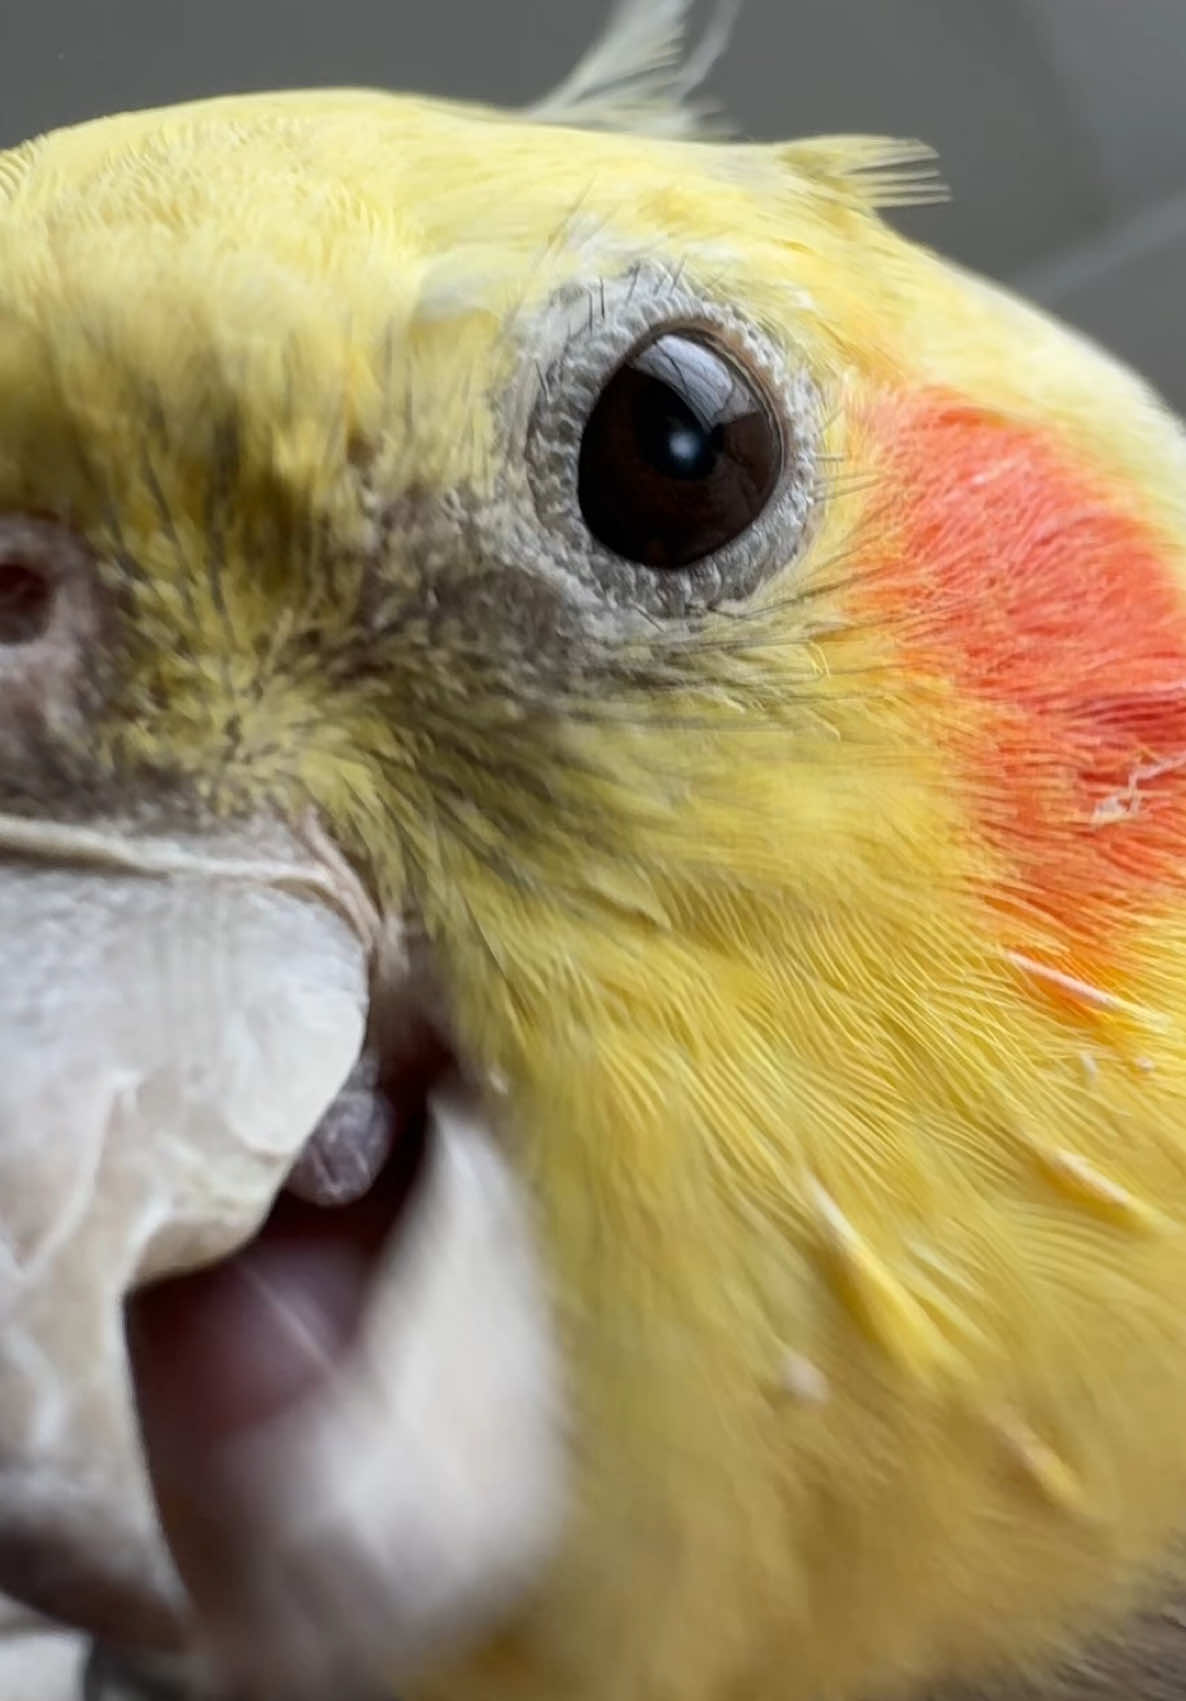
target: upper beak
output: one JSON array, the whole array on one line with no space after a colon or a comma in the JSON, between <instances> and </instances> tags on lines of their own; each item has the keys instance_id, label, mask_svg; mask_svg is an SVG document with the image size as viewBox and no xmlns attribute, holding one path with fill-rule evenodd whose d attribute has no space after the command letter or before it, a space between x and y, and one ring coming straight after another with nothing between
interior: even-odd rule
<instances>
[{"instance_id":1,"label":"upper beak","mask_svg":"<svg viewBox=\"0 0 1186 1701\"><path fill-rule=\"evenodd\" d=\"M103 845L95 834L0 822L0 929L6 968L0 984L0 1586L62 1618L123 1641L190 1637L255 1692L350 1694L393 1679L503 1604L544 1553L558 1520L561 1449L550 1334L526 1211L510 1169L471 1100L439 1099L416 1208L375 1264L356 1337L313 1392L212 1445L199 1440L203 1388L184 1372L185 1337L167 1337L137 1406L124 1327L125 1299L143 1283L225 1257L256 1233L304 1144L351 1071L365 1040L375 963L363 899L314 846L286 836L279 855L222 836L178 845L129 839ZM189 1418L167 1390L187 1388Z\"/></svg>"}]
</instances>

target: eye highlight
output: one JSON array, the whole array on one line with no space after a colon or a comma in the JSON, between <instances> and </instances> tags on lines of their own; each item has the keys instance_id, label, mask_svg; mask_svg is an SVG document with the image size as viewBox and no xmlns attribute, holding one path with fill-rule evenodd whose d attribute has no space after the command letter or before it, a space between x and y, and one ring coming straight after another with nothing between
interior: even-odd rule
<instances>
[{"instance_id":1,"label":"eye highlight","mask_svg":"<svg viewBox=\"0 0 1186 1701\"><path fill-rule=\"evenodd\" d=\"M578 499L583 519L597 542L629 562L657 569L676 569L706 558L736 539L761 516L778 484L783 466L783 443L778 424L759 387L724 350L702 332L669 328L637 346L612 374L594 404L582 433L578 461Z\"/></svg>"},{"instance_id":2,"label":"eye highlight","mask_svg":"<svg viewBox=\"0 0 1186 1701\"><path fill-rule=\"evenodd\" d=\"M676 278L660 264L642 261L615 277L566 284L522 330L522 361L505 407L508 484L486 515L487 543L507 559L549 573L564 595L590 609L598 605L626 623L680 618L750 597L769 576L794 569L814 526L823 492L819 472L826 409L804 349L746 316L737 305L699 288L688 266ZM523 505L508 500L519 466L524 470Z\"/></svg>"}]
</instances>

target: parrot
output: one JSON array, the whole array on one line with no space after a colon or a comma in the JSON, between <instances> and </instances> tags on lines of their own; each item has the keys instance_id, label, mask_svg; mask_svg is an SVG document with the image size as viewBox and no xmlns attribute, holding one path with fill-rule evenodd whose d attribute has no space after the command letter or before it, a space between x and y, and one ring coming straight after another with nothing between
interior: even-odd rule
<instances>
[{"instance_id":1,"label":"parrot","mask_svg":"<svg viewBox=\"0 0 1186 1701\"><path fill-rule=\"evenodd\" d=\"M0 152L0 1589L47 1620L96 1638L107 1668L179 1671L177 1695L303 1701L889 1701L981 1693L1162 1696L1186 1660L1173 1641L1186 1494L1186 435L1150 385L1080 335L903 233L892 215L943 193L923 144L850 134L778 143L739 139L697 94L728 33L727 11L689 46L685 0L620 0L601 38L554 93L521 110L352 87L229 95L87 121Z\"/></svg>"}]
</instances>

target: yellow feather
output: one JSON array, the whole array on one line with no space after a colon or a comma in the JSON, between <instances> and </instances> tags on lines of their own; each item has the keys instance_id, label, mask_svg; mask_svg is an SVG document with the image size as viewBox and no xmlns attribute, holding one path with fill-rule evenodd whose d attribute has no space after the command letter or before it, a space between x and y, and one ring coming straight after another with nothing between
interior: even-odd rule
<instances>
[{"instance_id":1,"label":"yellow feather","mask_svg":"<svg viewBox=\"0 0 1186 1701\"><path fill-rule=\"evenodd\" d=\"M621 12L617 32L564 87L525 118L360 90L239 97L86 124L0 156L0 507L59 513L84 532L127 611L126 651L84 760L113 797L129 775L165 770L213 811L314 805L390 911L415 900L441 957L465 1048L505 1084L508 1122L538 1202L576 1399L580 1477L566 1544L530 1605L492 1642L408 1692L419 1701L834 1701L1049 1652L1134 1601L1186 1522L1186 1144L1186 891L1149 903L1125 935L1123 984L1097 989L1050 964L1051 931L1037 918L1012 956L994 935L979 896L1004 876L947 759L978 705L911 678L888 634L847 599L883 535L867 402L897 389L938 388L1019 428L1034 426L1158 532L1174 583L1186 587L1186 447L1145 386L1064 330L903 241L871 209L926 195L918 149L852 139L767 148L694 140L676 57L673 3ZM804 549L744 605L630 637L632 662L597 691L550 680L416 604L438 503L491 515L515 481L530 406L515 377L599 314L603 291L645 265L745 319L821 397L821 493ZM463 592L480 552L447 563Z\"/></svg>"}]
</instances>

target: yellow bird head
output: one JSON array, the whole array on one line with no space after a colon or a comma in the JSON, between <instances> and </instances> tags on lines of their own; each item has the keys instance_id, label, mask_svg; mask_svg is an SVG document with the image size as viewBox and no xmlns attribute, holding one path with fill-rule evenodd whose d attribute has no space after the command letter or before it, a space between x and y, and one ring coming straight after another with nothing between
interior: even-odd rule
<instances>
[{"instance_id":1,"label":"yellow bird head","mask_svg":"<svg viewBox=\"0 0 1186 1701\"><path fill-rule=\"evenodd\" d=\"M558 96L526 115L350 90L237 97L85 124L0 155L0 827L9 1079L0 1101L10 1347L0 1357L0 1584L108 1633L205 1640L262 1694L337 1694L386 1677L430 1701L833 1701L1059 1654L1080 1631L1139 1599L1186 1521L1186 1250L1186 450L1179 427L1138 381L1047 319L894 234L877 210L930 193L920 149L858 138L756 146L693 134L671 48L680 5L636 6ZM166 1554L144 1480L117 1320L122 1293L245 1246L228 1264L150 1296L134 1356Z\"/></svg>"}]
</instances>

